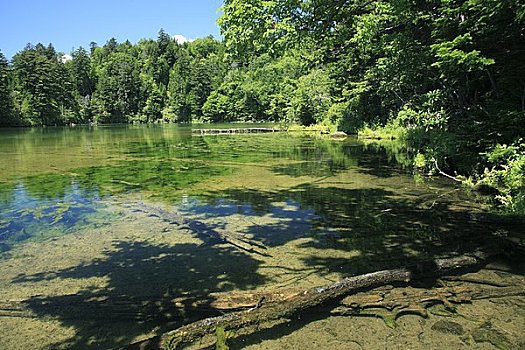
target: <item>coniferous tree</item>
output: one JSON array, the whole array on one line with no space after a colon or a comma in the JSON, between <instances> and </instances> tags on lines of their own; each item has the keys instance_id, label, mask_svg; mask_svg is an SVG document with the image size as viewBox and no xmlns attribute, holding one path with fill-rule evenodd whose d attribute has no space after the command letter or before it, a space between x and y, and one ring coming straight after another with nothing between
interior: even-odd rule
<instances>
[{"instance_id":1,"label":"coniferous tree","mask_svg":"<svg viewBox=\"0 0 525 350\"><path fill-rule=\"evenodd\" d=\"M14 115L12 100L12 92L10 87L8 73L9 75L8 67L8 63L5 57L1 51L0 53L0 126L8 126L14 123Z\"/></svg>"},{"instance_id":2,"label":"coniferous tree","mask_svg":"<svg viewBox=\"0 0 525 350\"><path fill-rule=\"evenodd\" d=\"M60 55L56 53L52 45L45 47L40 43L34 47L29 45L23 50L15 55L13 59L13 65L15 73L15 84L17 91L17 101L23 122L34 125L59 125L67 121L67 114L74 103L70 79Z\"/></svg>"}]
</instances>

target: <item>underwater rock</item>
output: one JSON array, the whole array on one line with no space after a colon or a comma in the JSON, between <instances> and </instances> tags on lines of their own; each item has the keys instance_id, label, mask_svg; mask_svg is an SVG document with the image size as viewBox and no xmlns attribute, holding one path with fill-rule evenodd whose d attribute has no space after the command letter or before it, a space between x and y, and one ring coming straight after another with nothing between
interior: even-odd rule
<instances>
[{"instance_id":1,"label":"underwater rock","mask_svg":"<svg viewBox=\"0 0 525 350\"><path fill-rule=\"evenodd\" d=\"M431 328L432 330L447 334L462 335L465 333L465 332L462 325L458 323L452 321L444 320L440 320L433 324Z\"/></svg>"}]
</instances>

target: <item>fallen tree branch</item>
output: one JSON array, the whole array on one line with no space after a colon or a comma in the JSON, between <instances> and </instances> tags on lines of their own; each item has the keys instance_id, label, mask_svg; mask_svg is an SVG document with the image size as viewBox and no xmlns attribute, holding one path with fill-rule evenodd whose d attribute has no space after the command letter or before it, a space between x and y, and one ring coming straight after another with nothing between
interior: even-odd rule
<instances>
[{"instance_id":1,"label":"fallen tree branch","mask_svg":"<svg viewBox=\"0 0 525 350\"><path fill-rule=\"evenodd\" d=\"M133 211L141 212L149 216L156 217L169 224L178 226L182 229L188 230L192 234L203 240L205 246L212 246L216 244L228 244L241 251L267 257L271 256L266 252L267 247L260 243L234 232L229 232L212 227L201 221L187 218L179 212L175 210L167 210L159 206L143 202L129 203L124 206Z\"/></svg>"},{"instance_id":2,"label":"fallen tree branch","mask_svg":"<svg viewBox=\"0 0 525 350\"><path fill-rule=\"evenodd\" d=\"M47 317L56 317L61 319L104 320L127 320L144 321L156 319L166 321L183 321L183 315L193 317L197 315L209 316L222 312L231 312L255 307L262 299L266 302L280 302L288 300L299 294L299 290L288 289L277 293L265 292L217 293L211 293L204 296L180 296L175 298L163 297L152 297L132 298L128 296L117 296L101 294L95 294L86 296L74 294L64 295L54 298L36 297L24 300L0 300L0 317L38 318L43 315Z\"/></svg>"},{"instance_id":3,"label":"fallen tree branch","mask_svg":"<svg viewBox=\"0 0 525 350\"><path fill-rule=\"evenodd\" d=\"M453 180L457 182L458 182L462 183L463 181L442 171L439 166L437 160L434 158L431 159L434 161L434 162L436 169L440 175L444 176Z\"/></svg>"},{"instance_id":4,"label":"fallen tree branch","mask_svg":"<svg viewBox=\"0 0 525 350\"><path fill-rule=\"evenodd\" d=\"M446 259L438 259L407 268L402 268L375 272L347 278L335 283L306 290L283 300L271 302L261 299L252 309L234 312L221 316L208 318L186 325L155 338L133 344L125 349L150 349L157 348L171 350L179 348L186 344L201 340L204 346L211 346L217 338L211 337L205 341L201 339L207 335L213 335L218 328L226 331L231 330L236 330L238 335L245 335L286 321L293 314L366 288L371 288L383 285L402 283L407 283L412 280L433 277L450 273L458 269L472 268L481 264L488 258L500 252L501 248L472 255L467 255Z\"/></svg>"}]
</instances>

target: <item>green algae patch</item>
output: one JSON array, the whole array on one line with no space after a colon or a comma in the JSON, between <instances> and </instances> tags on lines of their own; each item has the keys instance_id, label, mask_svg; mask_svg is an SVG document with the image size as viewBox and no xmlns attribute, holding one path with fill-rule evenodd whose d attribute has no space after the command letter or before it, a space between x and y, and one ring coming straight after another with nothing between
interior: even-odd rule
<instances>
[{"instance_id":1,"label":"green algae patch","mask_svg":"<svg viewBox=\"0 0 525 350\"><path fill-rule=\"evenodd\" d=\"M163 331L166 324L183 319L191 309L178 313L168 308L171 298L182 298L188 308L196 301L212 306L214 293L260 292L320 286L351 276L464 252L461 242L481 242L494 228L470 221L470 213L481 208L448 182L425 178L415 181L400 163L402 154L381 146L366 146L355 140L337 141L285 134L191 136L191 130L177 127L108 127L52 133L36 140L24 134L20 143L0 141L8 161L19 168L0 168L0 253L0 285L3 300L21 300L37 316L30 319L0 317L0 347L15 349L117 348ZM405 315L394 320L375 318L364 320L334 317L321 320L323 333L305 324L303 336L275 337L274 349L316 347L326 349L380 348L386 340L392 348L403 346L406 337L413 345L422 340L426 348L434 348L446 339L448 348L461 348L461 338L430 329L433 322ZM218 342L233 348L244 348L217 330ZM457 317L452 319L463 326L469 335L472 328ZM359 329L374 329L375 336Z\"/></svg>"},{"instance_id":2,"label":"green algae patch","mask_svg":"<svg viewBox=\"0 0 525 350\"><path fill-rule=\"evenodd\" d=\"M221 166L211 165L205 162L196 162L149 160L123 161L113 166L105 166L75 169L76 179L81 187L99 192L102 195L114 195L129 192L140 191L143 195L168 202L172 202L191 191L192 186L216 176L221 176L233 172L232 168Z\"/></svg>"}]
</instances>

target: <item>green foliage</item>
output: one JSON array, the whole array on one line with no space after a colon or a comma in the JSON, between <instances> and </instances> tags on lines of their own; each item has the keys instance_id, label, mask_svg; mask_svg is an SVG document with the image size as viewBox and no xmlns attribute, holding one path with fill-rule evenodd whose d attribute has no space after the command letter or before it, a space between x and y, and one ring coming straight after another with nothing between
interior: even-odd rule
<instances>
[{"instance_id":1,"label":"green foliage","mask_svg":"<svg viewBox=\"0 0 525 350\"><path fill-rule=\"evenodd\" d=\"M525 8L520 0L469 0L423 1L377 0L368 1L304 0L225 0L219 23L224 40L220 42L208 37L180 45L161 29L156 40L142 40L135 45L110 39L102 48L93 43L89 54L83 49L72 52L72 61L64 63L52 47L29 46L16 55L11 65L0 62L1 124L53 125L74 122L193 122L270 121L319 126L326 130L342 130L372 137L402 138L407 140L411 164L428 171L434 158L445 171L458 172L471 178L497 182L505 197L499 200L516 209L519 190L513 190L520 163L500 158L495 162L481 154L493 154L498 144L517 145L525 135L523 124L525 109L525 43L523 31Z\"/></svg>"},{"instance_id":2,"label":"green foliage","mask_svg":"<svg viewBox=\"0 0 525 350\"><path fill-rule=\"evenodd\" d=\"M218 326L216 329L216 338L217 336L216 345L216 350L227 350L230 348L227 344L227 339L233 335L233 331L227 331L222 327Z\"/></svg>"},{"instance_id":3,"label":"green foliage","mask_svg":"<svg viewBox=\"0 0 525 350\"><path fill-rule=\"evenodd\" d=\"M90 53L81 47L71 53L71 58L55 51L52 46L46 47L40 44L33 46L29 45L15 56L10 67L2 56L0 63L1 125L60 125L74 123L158 122L164 121L188 122L194 119L202 119L202 108L212 91L216 90L223 81L227 65L224 59L224 45L210 36L180 45L161 28L157 40L141 40L134 46L128 41L119 44L113 37L102 48L92 42Z\"/></svg>"},{"instance_id":4,"label":"green foliage","mask_svg":"<svg viewBox=\"0 0 525 350\"><path fill-rule=\"evenodd\" d=\"M235 117L235 99L231 96L225 91L227 86L225 86L223 91L216 91L212 92L203 106L202 112L204 117L206 121L215 122L226 122L230 121L230 118Z\"/></svg>"},{"instance_id":5,"label":"green foliage","mask_svg":"<svg viewBox=\"0 0 525 350\"><path fill-rule=\"evenodd\" d=\"M417 153L414 159L413 163L415 168L418 169L423 169L427 167L428 161L425 155L421 153Z\"/></svg>"},{"instance_id":6,"label":"green foliage","mask_svg":"<svg viewBox=\"0 0 525 350\"><path fill-rule=\"evenodd\" d=\"M130 53L124 52L115 52L110 54L106 61L100 68L100 76L97 87L96 96L99 102L99 115L95 116L97 122L125 122L129 116L137 114L139 110L140 79L137 61Z\"/></svg>"},{"instance_id":7,"label":"green foliage","mask_svg":"<svg viewBox=\"0 0 525 350\"><path fill-rule=\"evenodd\" d=\"M513 145L497 145L484 155L491 166L486 168L478 184L487 184L498 189L500 193L495 198L509 210L516 213L525 214L525 144L521 139Z\"/></svg>"},{"instance_id":8,"label":"green foliage","mask_svg":"<svg viewBox=\"0 0 525 350\"><path fill-rule=\"evenodd\" d=\"M430 46L435 55L436 59L431 66L437 68L441 73L440 78L446 78L448 74L455 74L459 70L465 72L481 71L486 68L486 67L495 63L494 59L482 57L480 52L478 50L464 51L458 47L472 45L472 37L470 33L466 33L466 34L458 36L451 41L441 42Z\"/></svg>"},{"instance_id":9,"label":"green foliage","mask_svg":"<svg viewBox=\"0 0 525 350\"><path fill-rule=\"evenodd\" d=\"M40 125L53 125L62 124L68 121L69 114L75 109L73 94L73 86L60 54L56 53L52 45L46 47L38 43L35 47L28 45L25 49L14 56L13 63L15 86L15 104L23 124Z\"/></svg>"},{"instance_id":10,"label":"green foliage","mask_svg":"<svg viewBox=\"0 0 525 350\"><path fill-rule=\"evenodd\" d=\"M71 63L69 66L71 77L76 87L76 90L81 97L90 96L92 95L95 89L95 73L92 66L91 59L89 55L85 49L82 47L72 53L72 58Z\"/></svg>"},{"instance_id":11,"label":"green foliage","mask_svg":"<svg viewBox=\"0 0 525 350\"><path fill-rule=\"evenodd\" d=\"M303 69L303 64L297 54L292 53L275 60L268 55L262 55L245 67L233 68L227 75L224 82L212 93L203 108L203 113L206 120L215 122L224 121L285 121L288 117L293 97L297 89L298 80L301 76Z\"/></svg>"},{"instance_id":12,"label":"green foliage","mask_svg":"<svg viewBox=\"0 0 525 350\"><path fill-rule=\"evenodd\" d=\"M297 86L291 98L288 112L289 120L293 122L299 122L304 125L308 126L322 121L327 113L332 103L331 89L332 83L326 71L318 69L314 69L308 74L300 77L297 82Z\"/></svg>"},{"instance_id":13,"label":"green foliage","mask_svg":"<svg viewBox=\"0 0 525 350\"><path fill-rule=\"evenodd\" d=\"M222 45L211 37L198 39L189 44L185 44L184 48L170 72L169 81L167 88L168 113L173 116L177 122L189 122L203 119L203 107L212 91L216 91L223 79L225 72L225 65L223 59L223 53Z\"/></svg>"},{"instance_id":14,"label":"green foliage","mask_svg":"<svg viewBox=\"0 0 525 350\"><path fill-rule=\"evenodd\" d=\"M233 59L244 64L249 62L257 56L263 53L268 53L273 56L281 55L289 46L289 42L296 38L297 26L295 21L296 13L301 8L303 1L295 0L276 1L258 0L225 0L222 8L223 16L217 21L221 27L221 31L225 38L226 46Z\"/></svg>"},{"instance_id":15,"label":"green foliage","mask_svg":"<svg viewBox=\"0 0 525 350\"><path fill-rule=\"evenodd\" d=\"M305 64L300 74L291 83L292 89L280 90L269 84L276 91L284 91L278 105L286 114L277 114L278 120L311 124L333 125L339 129L373 137L404 138L407 142L412 165L426 171L431 170L435 159L443 170L480 178L484 168L493 169L485 173L484 179L496 183L504 195L499 199L514 210L519 210L520 184L516 182L521 173L520 158L502 157L492 163L493 157L479 157L480 153L493 154L498 152L497 144L515 144L524 137L523 120L525 109L525 62L522 58L525 43L523 39L524 7L519 0L459 0L437 2L375 1L370 2L321 0L291 1L226 1L220 23L228 53L243 66L235 90L225 94L230 100L214 97L222 115L228 115L227 108L232 108L240 95L247 101L250 96L257 96L256 115L267 115L269 108L262 97L271 95L248 84L252 65L266 54L271 58L266 64L268 68L292 52L301 53ZM245 102L240 110L253 111L253 105Z\"/></svg>"},{"instance_id":16,"label":"green foliage","mask_svg":"<svg viewBox=\"0 0 525 350\"><path fill-rule=\"evenodd\" d=\"M382 139L391 140L399 140L406 141L407 137L407 132L406 128L393 124L387 124L385 127L371 126L366 125L360 128L358 134L359 138L364 139L371 139L384 140Z\"/></svg>"}]
</instances>

